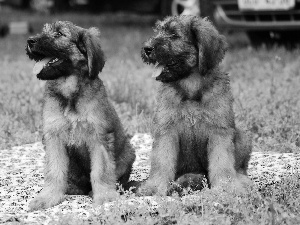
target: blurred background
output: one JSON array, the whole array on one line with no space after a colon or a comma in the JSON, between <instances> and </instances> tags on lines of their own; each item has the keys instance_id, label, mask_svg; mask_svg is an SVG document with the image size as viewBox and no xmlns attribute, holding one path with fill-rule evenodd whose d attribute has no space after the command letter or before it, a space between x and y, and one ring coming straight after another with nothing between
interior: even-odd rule
<instances>
[{"instance_id":1,"label":"blurred background","mask_svg":"<svg viewBox=\"0 0 300 225\"><path fill-rule=\"evenodd\" d=\"M28 10L35 12L47 14L70 11L98 13L123 11L134 12L140 14L155 14L162 17L168 15L191 14L210 18L222 31L245 31L252 44L258 46L263 43L271 44L275 43L290 43L299 41L300 15L300 1L298 0L200 0L125 0L121 1L117 0L112 0L108 1L102 0L0 0L1 7L10 6L20 10Z\"/></svg>"},{"instance_id":2,"label":"blurred background","mask_svg":"<svg viewBox=\"0 0 300 225\"><path fill-rule=\"evenodd\" d=\"M191 14L209 18L226 37L230 47L221 66L230 75L232 90L235 98L234 107L237 124L252 133L255 149L260 151L299 152L300 142L300 86L300 50L299 46L300 20L300 0L151 0L125 0L121 1L87 0L0 0L0 149L41 140L41 113L44 82L37 79L32 73L34 62L30 61L25 53L26 41L30 35L40 32L44 24L60 20L68 20L85 28L94 26L100 28L102 35L102 46L107 58L103 72L99 75L104 82L110 97L129 136L139 132L149 132L155 101L157 82L151 78L153 68L143 63L140 56L141 45L154 33L152 29L156 21L168 15Z\"/></svg>"}]
</instances>

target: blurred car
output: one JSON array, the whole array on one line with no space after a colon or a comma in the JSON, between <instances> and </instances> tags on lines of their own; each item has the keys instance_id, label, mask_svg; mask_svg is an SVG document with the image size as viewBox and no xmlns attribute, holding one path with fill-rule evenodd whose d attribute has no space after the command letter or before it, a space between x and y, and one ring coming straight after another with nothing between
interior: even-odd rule
<instances>
[{"instance_id":1,"label":"blurred car","mask_svg":"<svg viewBox=\"0 0 300 225\"><path fill-rule=\"evenodd\" d=\"M88 0L88 4L92 5L94 9L99 8L107 8L113 10L127 10L134 11L142 13L158 13L164 16L169 15L189 14L198 15L202 13L206 14L207 10L205 7L200 7L205 5L211 0L151 0L153 1L145 0L112 0L108 1L102 0ZM204 8L206 10L200 10Z\"/></svg>"},{"instance_id":2,"label":"blurred car","mask_svg":"<svg viewBox=\"0 0 300 225\"><path fill-rule=\"evenodd\" d=\"M212 0L214 7L214 19L216 23L220 28L230 30L239 30L246 31L251 42L255 44L259 44L263 42L267 42L271 39L279 39L292 41L295 40L300 40L300 0Z\"/></svg>"},{"instance_id":3,"label":"blurred car","mask_svg":"<svg viewBox=\"0 0 300 225\"><path fill-rule=\"evenodd\" d=\"M112 0L108 1L102 0L1 0L8 4L13 6L22 7L29 7L32 9L39 11L46 11L53 7L66 9L67 8L89 8L92 10L131 10L143 13L159 13L164 16L169 15L190 14L197 15L201 14L206 15L209 10L205 7L211 0L151 0L153 1L145 0Z\"/></svg>"}]
</instances>

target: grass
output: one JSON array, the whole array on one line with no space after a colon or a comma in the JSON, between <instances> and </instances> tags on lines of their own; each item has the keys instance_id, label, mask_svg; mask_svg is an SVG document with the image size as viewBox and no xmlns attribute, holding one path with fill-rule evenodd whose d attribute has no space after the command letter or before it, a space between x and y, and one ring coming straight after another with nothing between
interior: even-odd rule
<instances>
[{"instance_id":1,"label":"grass","mask_svg":"<svg viewBox=\"0 0 300 225\"><path fill-rule=\"evenodd\" d=\"M121 196L121 199L108 210L101 208L97 208L96 212L90 212L90 217L86 220L81 220L71 215L64 215L59 218L59 221L53 219L53 224L123 224L168 225L170 224L191 225L202 224L243 225L247 224L251 225L258 224L300 224L300 218L299 216L300 210L299 196L300 192L299 185L300 174L286 176L278 186L269 187L260 192L255 189L249 188L247 194L241 196L229 191L228 187L224 186L217 189L210 189L206 188L200 192L191 192L181 199L177 196L173 196L172 201L159 197L154 198L159 207L151 207L146 204L142 205L134 204L124 201L125 200L132 197L130 194L126 196Z\"/></svg>"},{"instance_id":2,"label":"grass","mask_svg":"<svg viewBox=\"0 0 300 225\"><path fill-rule=\"evenodd\" d=\"M237 123L253 133L253 144L259 151L293 152L299 152L300 140L300 120L299 116L300 102L299 98L300 94L300 48L289 51L282 47L274 47L270 49L262 48L256 50L250 47L244 35L227 35L231 47L221 67L231 75L231 84L235 99L234 107ZM141 62L140 53L141 44L151 35L155 18L121 14L113 15L64 14L45 16L23 12L13 13L4 8L0 15L0 22L18 21L22 20L29 21L33 26L35 32L39 31L44 23L59 20L70 20L83 27L98 26L102 32L102 45L107 57L107 61L104 69L100 76L104 81L110 98L113 102L122 121L128 133L132 135L137 132L148 132L155 102L155 89L157 84L151 77L152 69ZM284 177L283 182L264 188L260 193L254 190L250 191L248 196L240 197L218 190L206 190L195 194L196 198L185 203L181 201L172 203L158 200L161 205L157 213L151 214L144 208L133 208L126 205L118 205L110 211L104 211L96 215L92 215L89 221L80 221L64 216L60 218L59 224L97 224L101 222L105 224L117 224L126 222L128 224L282 224L300 224L300 207L299 174ZM0 39L0 149L41 140L41 110L43 90L43 83L35 78L32 73L33 64L25 54L25 46L28 35L13 35Z\"/></svg>"}]
</instances>

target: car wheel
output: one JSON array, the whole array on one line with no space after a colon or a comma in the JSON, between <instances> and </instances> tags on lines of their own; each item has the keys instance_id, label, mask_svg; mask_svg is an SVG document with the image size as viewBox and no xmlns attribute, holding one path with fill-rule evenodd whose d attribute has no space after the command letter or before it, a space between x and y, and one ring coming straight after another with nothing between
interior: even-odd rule
<instances>
[{"instance_id":1,"label":"car wheel","mask_svg":"<svg viewBox=\"0 0 300 225\"><path fill-rule=\"evenodd\" d=\"M298 30L294 31L293 30L291 31L285 31L279 32L280 39L280 43L279 44L283 45L288 48L294 48L298 46L299 46L300 42L300 35Z\"/></svg>"},{"instance_id":2,"label":"car wheel","mask_svg":"<svg viewBox=\"0 0 300 225\"><path fill-rule=\"evenodd\" d=\"M0 22L0 37L5 37L9 32L9 26L6 24L1 24Z\"/></svg>"},{"instance_id":3,"label":"car wheel","mask_svg":"<svg viewBox=\"0 0 300 225\"><path fill-rule=\"evenodd\" d=\"M263 31L248 31L247 34L251 43L254 47L259 47L263 44L267 47L271 47L275 45L284 46L288 48L293 48L300 44L300 35L298 31L279 31L275 32Z\"/></svg>"},{"instance_id":4,"label":"car wheel","mask_svg":"<svg viewBox=\"0 0 300 225\"><path fill-rule=\"evenodd\" d=\"M53 7L54 3L53 1L47 0L30 0L29 4L31 9L38 12L45 13L49 13L51 8Z\"/></svg>"},{"instance_id":5,"label":"car wheel","mask_svg":"<svg viewBox=\"0 0 300 225\"><path fill-rule=\"evenodd\" d=\"M211 18L212 12L212 3L208 0L162 0L161 3L161 12L163 16L174 15L186 14L191 15L200 15L201 17L210 16Z\"/></svg>"}]
</instances>

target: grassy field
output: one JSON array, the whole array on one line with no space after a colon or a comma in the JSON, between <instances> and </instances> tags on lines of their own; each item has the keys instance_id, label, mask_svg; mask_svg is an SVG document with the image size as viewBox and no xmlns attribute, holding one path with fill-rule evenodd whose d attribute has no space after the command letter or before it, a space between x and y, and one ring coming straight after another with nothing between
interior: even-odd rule
<instances>
[{"instance_id":1,"label":"grassy field","mask_svg":"<svg viewBox=\"0 0 300 225\"><path fill-rule=\"evenodd\" d=\"M254 134L253 144L256 150L263 151L290 152L299 152L300 140L300 86L300 48L289 51L282 47L274 47L270 49L262 48L255 50L248 45L247 40L242 34L227 35L231 47L227 54L222 66L230 75L232 88L235 99L234 107L238 124ZM107 61L104 69L100 76L105 83L109 94L128 133L132 135L137 132L149 132L149 126L155 102L155 91L157 83L151 78L152 68L143 64L140 57L140 49L142 44L151 34L155 18L121 14L113 15L105 15L69 14L44 16L21 12L17 13L3 10L0 14L0 22L27 20L33 27L35 32L39 31L44 23L58 20L70 20L83 27L98 26L102 32L102 45L107 57ZM299 175L285 177L282 183L270 187L259 193L254 190L250 191L248 196L240 197L213 190L206 190L197 195L197 200L192 200L186 203L171 203L161 202L162 206L158 214L151 214L146 210L133 208L129 206L116 207L109 212L104 212L99 216L92 216L89 222L97 224L100 220L105 224L115 224L124 223L124 217L128 224L199 224L199 220L203 224L300 224L300 206ZM34 64L27 57L25 53L26 40L28 35L11 36L0 39L0 149L41 140L41 110L43 90L43 82L39 81L31 72ZM62 217L61 224L77 224L85 222Z\"/></svg>"}]
</instances>

